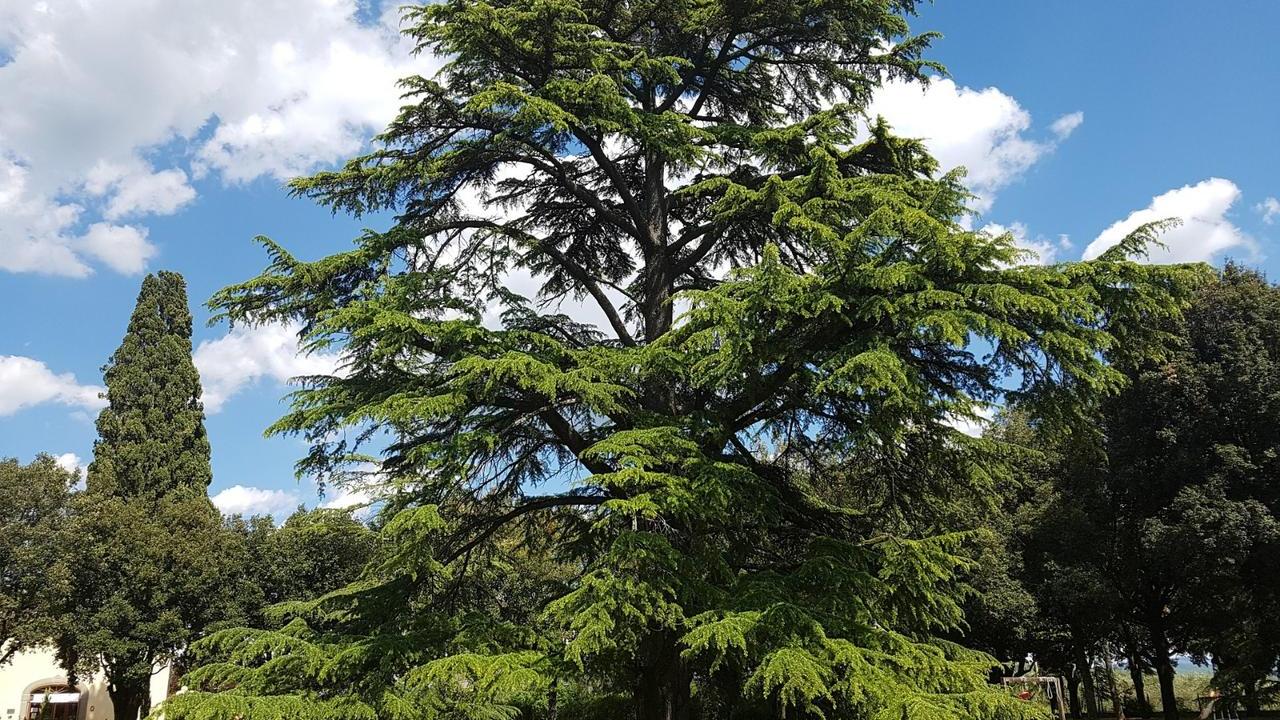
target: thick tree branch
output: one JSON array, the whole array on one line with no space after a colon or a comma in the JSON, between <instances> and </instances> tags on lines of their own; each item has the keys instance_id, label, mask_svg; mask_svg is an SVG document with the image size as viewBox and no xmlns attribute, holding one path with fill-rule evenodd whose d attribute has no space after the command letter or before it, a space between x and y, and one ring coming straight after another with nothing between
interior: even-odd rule
<instances>
[{"instance_id":1,"label":"thick tree branch","mask_svg":"<svg viewBox=\"0 0 1280 720\"><path fill-rule=\"evenodd\" d=\"M587 506L598 506L610 500L610 496L598 495L563 494L559 495L537 497L530 499L509 511L485 522L483 530L444 557L442 562L446 565L467 554L483 543L508 523L530 513L560 507Z\"/></svg>"},{"instance_id":2,"label":"thick tree branch","mask_svg":"<svg viewBox=\"0 0 1280 720\"><path fill-rule=\"evenodd\" d=\"M582 186L569 176L562 162L553 155L546 153L544 149L528 142L528 146L538 151L541 159L527 157L522 160L543 170L560 182L563 187L579 200L613 224L643 243L645 235L644 226L641 222L643 217L632 212L630 218L605 205L598 195L590 189ZM624 208L628 202L623 198Z\"/></svg>"},{"instance_id":3,"label":"thick tree branch","mask_svg":"<svg viewBox=\"0 0 1280 720\"><path fill-rule=\"evenodd\" d=\"M609 179L611 185L630 215L637 230L637 240L652 245L653 240L645 230L649 223L649 218L632 193L630 187L617 165L604 149L601 143L583 128L574 125L570 127L576 139L587 148L596 164Z\"/></svg>"},{"instance_id":4,"label":"thick tree branch","mask_svg":"<svg viewBox=\"0 0 1280 720\"><path fill-rule=\"evenodd\" d=\"M597 281L587 271L545 240L507 224L501 224L490 220L468 219L435 225L431 228L441 232L464 229L483 229L515 237L527 245L533 245L532 249L548 256L586 289L606 316L619 341L628 346L635 346L636 342L620 313Z\"/></svg>"},{"instance_id":5,"label":"thick tree branch","mask_svg":"<svg viewBox=\"0 0 1280 720\"><path fill-rule=\"evenodd\" d=\"M570 424L559 412L553 409L546 409L538 413L540 417L564 447L570 450L582 465L595 474L605 474L613 472L613 468L602 462L584 457L586 451L591 445Z\"/></svg>"}]
</instances>

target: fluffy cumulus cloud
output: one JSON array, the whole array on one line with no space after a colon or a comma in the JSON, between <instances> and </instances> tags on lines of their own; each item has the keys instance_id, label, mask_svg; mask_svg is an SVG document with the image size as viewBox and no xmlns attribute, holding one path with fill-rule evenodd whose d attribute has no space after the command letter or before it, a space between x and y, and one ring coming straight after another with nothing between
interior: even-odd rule
<instances>
[{"instance_id":1,"label":"fluffy cumulus cloud","mask_svg":"<svg viewBox=\"0 0 1280 720\"><path fill-rule=\"evenodd\" d=\"M1137 210L1106 228L1084 250L1084 259L1095 258L1143 224L1174 217L1182 222L1179 226L1163 234L1160 239L1164 246L1151 248L1149 258L1151 262L1160 263L1209 261L1232 250L1250 256L1257 254L1255 241L1230 220L1229 213L1242 194L1240 190L1232 181L1219 178L1211 178L1195 184L1174 189L1154 197L1147 207Z\"/></svg>"},{"instance_id":2,"label":"fluffy cumulus cloud","mask_svg":"<svg viewBox=\"0 0 1280 720\"><path fill-rule=\"evenodd\" d=\"M44 363L28 357L0 355L0 416L9 415L32 406L48 403L55 403L94 412L107 404L98 395L106 390L97 385L81 385L72 373L55 373Z\"/></svg>"},{"instance_id":3,"label":"fluffy cumulus cloud","mask_svg":"<svg viewBox=\"0 0 1280 720\"><path fill-rule=\"evenodd\" d=\"M148 231L144 228L128 225L122 226L99 222L89 226L82 238L82 248L84 253L92 256L119 272L128 274L141 272L146 266L147 261L155 254L156 248L147 241Z\"/></svg>"},{"instance_id":4,"label":"fluffy cumulus cloud","mask_svg":"<svg viewBox=\"0 0 1280 720\"><path fill-rule=\"evenodd\" d=\"M1255 206L1255 210L1260 214L1264 223L1269 224L1273 224L1280 215L1280 200L1275 197L1267 197Z\"/></svg>"},{"instance_id":5,"label":"fluffy cumulus cloud","mask_svg":"<svg viewBox=\"0 0 1280 720\"><path fill-rule=\"evenodd\" d=\"M262 380L285 382L300 376L327 375L339 372L341 364L339 354L303 353L298 346L296 325L271 324L254 327L238 327L221 338L200 342L194 353L194 362L200 374L204 392L203 397L206 412L218 413L230 397Z\"/></svg>"},{"instance_id":6,"label":"fluffy cumulus cloud","mask_svg":"<svg viewBox=\"0 0 1280 720\"><path fill-rule=\"evenodd\" d=\"M0 115L0 270L83 277L102 265L123 273L140 272L156 252L145 231L146 218L177 212L197 198L193 180L210 177L235 184L262 176L288 177L349 156L393 117L400 103L397 79L418 72L429 72L434 59L412 56L398 29L398 3L386 3L380 18L362 17L360 0L114 0L108 3L73 0L0 2L0 94L5 109Z\"/></svg>"},{"instance_id":7,"label":"fluffy cumulus cloud","mask_svg":"<svg viewBox=\"0 0 1280 720\"><path fill-rule=\"evenodd\" d=\"M297 508L301 498L295 493L283 490L236 485L222 490L211 497L213 504L225 515L270 515L280 517L286 516Z\"/></svg>"},{"instance_id":8,"label":"fluffy cumulus cloud","mask_svg":"<svg viewBox=\"0 0 1280 720\"><path fill-rule=\"evenodd\" d=\"M922 138L945 171L961 166L967 170L967 184L977 196L973 208L981 214L990 209L999 191L1020 177L1033 165L1071 135L1084 121L1083 113L1075 112L1059 117L1050 124L1047 133L1034 133L1031 115L1012 97L993 87L979 90L962 86L947 78L935 79L923 89L917 84L898 82L888 84L877 93L870 109L870 114L883 116L899 135Z\"/></svg>"},{"instance_id":9,"label":"fluffy cumulus cloud","mask_svg":"<svg viewBox=\"0 0 1280 720\"><path fill-rule=\"evenodd\" d=\"M0 270L12 272L36 272L81 277L88 275L91 270L77 251L78 241L73 231L82 209L74 203L57 203L45 194L30 189L30 171L5 156L3 150L3 135L0 135Z\"/></svg>"},{"instance_id":10,"label":"fluffy cumulus cloud","mask_svg":"<svg viewBox=\"0 0 1280 720\"><path fill-rule=\"evenodd\" d=\"M57 465L66 471L80 473L83 465L81 458L77 454L68 452L59 455L54 458Z\"/></svg>"},{"instance_id":11,"label":"fluffy cumulus cloud","mask_svg":"<svg viewBox=\"0 0 1280 720\"><path fill-rule=\"evenodd\" d=\"M1058 260L1059 253L1070 248L1071 244L1068 236L1060 235L1056 240L1037 235L1033 236L1024 223L1015 222L1006 226L998 223L990 223L981 228L982 231L994 236L1010 234L1018 247L1033 253L1032 257L1027 260L1044 264L1051 264Z\"/></svg>"},{"instance_id":12,"label":"fluffy cumulus cloud","mask_svg":"<svg viewBox=\"0 0 1280 720\"><path fill-rule=\"evenodd\" d=\"M150 214L163 215L173 214L195 198L196 192L188 182L187 173L180 169L170 169L154 172L141 162L123 165L101 162L88 173L84 188L91 196L108 198L102 213L106 219L115 220L125 217Z\"/></svg>"},{"instance_id":13,"label":"fluffy cumulus cloud","mask_svg":"<svg viewBox=\"0 0 1280 720\"><path fill-rule=\"evenodd\" d=\"M972 437L981 437L990 427L998 408L994 406L980 406L975 408L973 417L963 417L953 416L943 421L948 425L957 430Z\"/></svg>"}]
</instances>

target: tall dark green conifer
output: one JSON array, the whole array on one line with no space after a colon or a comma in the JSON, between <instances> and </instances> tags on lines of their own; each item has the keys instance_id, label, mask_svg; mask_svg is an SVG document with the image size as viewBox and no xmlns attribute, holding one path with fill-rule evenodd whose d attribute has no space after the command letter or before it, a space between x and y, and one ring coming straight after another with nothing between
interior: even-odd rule
<instances>
[{"instance_id":1,"label":"tall dark green conifer","mask_svg":"<svg viewBox=\"0 0 1280 720\"><path fill-rule=\"evenodd\" d=\"M145 277L123 341L104 369L109 405L100 413L94 463L90 464L87 490L74 496L68 518L59 528L55 546L69 549L58 563L71 586L49 614L57 620L53 639L69 675L103 672L116 720L135 720L150 713L150 680L166 665L179 663L188 645L217 623L241 621L248 559L243 538L224 529L221 516L205 493L211 480L210 447L204 426L199 377L192 360L192 322L183 278L178 273L162 272Z\"/></svg>"},{"instance_id":2,"label":"tall dark green conifer","mask_svg":"<svg viewBox=\"0 0 1280 720\"><path fill-rule=\"evenodd\" d=\"M211 482L210 447L203 421L200 380L192 359L192 320L188 305L185 280L179 273L162 271L145 278L124 339L103 370L109 404L96 421L99 438L94 447L95 458L89 469L89 482L93 490L124 496L145 495L158 496L182 487L204 490Z\"/></svg>"}]
</instances>

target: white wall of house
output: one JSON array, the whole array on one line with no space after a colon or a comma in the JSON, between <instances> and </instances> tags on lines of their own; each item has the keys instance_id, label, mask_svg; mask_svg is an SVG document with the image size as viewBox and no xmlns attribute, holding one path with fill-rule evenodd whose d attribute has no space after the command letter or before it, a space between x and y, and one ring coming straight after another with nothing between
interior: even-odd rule
<instances>
[{"instance_id":1,"label":"white wall of house","mask_svg":"<svg viewBox=\"0 0 1280 720\"><path fill-rule=\"evenodd\" d=\"M66 677L51 650L37 649L17 654L10 663L0 666L0 720L29 720L32 691L48 685L65 684ZM91 678L81 678L78 688L80 695L76 712L77 720L115 720L104 677L99 673ZM166 698L169 682L169 668L165 667L151 678L151 696L153 707Z\"/></svg>"}]
</instances>

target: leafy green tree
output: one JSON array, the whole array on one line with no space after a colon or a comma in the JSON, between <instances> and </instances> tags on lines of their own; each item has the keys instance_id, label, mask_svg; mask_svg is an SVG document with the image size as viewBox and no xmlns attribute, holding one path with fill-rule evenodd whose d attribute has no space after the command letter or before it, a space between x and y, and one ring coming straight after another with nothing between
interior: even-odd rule
<instances>
[{"instance_id":1,"label":"leafy green tree","mask_svg":"<svg viewBox=\"0 0 1280 720\"><path fill-rule=\"evenodd\" d=\"M408 31L422 49L449 59L438 77L406 79L407 105L371 154L293 185L337 211L397 213L391 230L365 233L351 251L305 263L265 239L273 262L264 275L217 294L212 303L235 323L299 319L309 347L342 346L348 359L341 377L313 377L273 431L303 433L314 445L299 470L327 476L369 461L368 444L390 437L379 466L391 496L383 533L388 552L360 583L307 606L283 630L224 633L203 644L217 660L189 676L194 688L165 707L166 718L260 717L491 716L546 711L562 678L637 718L748 717L1014 717L1035 712L985 685L990 658L938 638L961 624L963 537L885 532L876 511L906 515L960 491L985 493L1006 465L995 442L966 437L950 425L982 403L1017 399L1052 417L1070 415L1123 380L1107 360L1156 348L1162 320L1178 311L1189 274L1129 261L1156 229L1148 227L1094 262L1026 267L1013 240L964 229L966 194L959 175L941 175L921 144L864 117L871 93L886 78L924 82L935 65L921 58L931 37L908 34L909 0L741 3L715 1L453 0L407 10ZM555 544L575 574L562 593L536 609L547 631L523 632L455 600L497 538L558 512L564 519ZM835 458L874 467L873 509L824 494ZM517 270L537 278L536 298L525 298L504 283ZM563 301L584 302L591 312L560 313Z\"/></svg>"},{"instance_id":2,"label":"leafy green tree","mask_svg":"<svg viewBox=\"0 0 1280 720\"><path fill-rule=\"evenodd\" d=\"M124 339L103 370L109 404L97 417L98 438L94 448L94 459L89 468L89 481L96 491L128 496L159 495L184 486L204 490L211 483L210 448L205 429L199 376L192 360L192 324L184 278L176 273L162 271L145 277Z\"/></svg>"},{"instance_id":3,"label":"leafy green tree","mask_svg":"<svg viewBox=\"0 0 1280 720\"><path fill-rule=\"evenodd\" d=\"M1024 606L1032 610L1017 627L1020 651L1032 655L1042 671L1065 678L1073 716L1098 717L1097 696L1093 665L1106 651L1116 629L1115 597L1104 573L1109 548L1108 499L1098 493L1095 470L1105 459L1096 430L1083 423L1063 428L1048 427L1021 407L1002 409L986 436L1018 450L1012 456L1011 481L1005 486L1003 512L989 515L986 525L1003 544L1002 552L1011 556L1001 564L1008 569L1010 584L1030 596ZM987 600L981 594L974 601L980 608Z\"/></svg>"},{"instance_id":4,"label":"leafy green tree","mask_svg":"<svg viewBox=\"0 0 1280 720\"><path fill-rule=\"evenodd\" d=\"M60 547L75 550L67 562L72 591L53 607L60 622L54 636L63 661L70 674L88 674L103 670L116 718L131 719L150 712L150 679L167 665L182 666L187 645L211 629L247 622L243 599L253 588L245 571L250 557L239 535L225 530L219 513L204 495L183 489L157 498L136 499L89 491L75 497L70 518L55 539Z\"/></svg>"},{"instance_id":5,"label":"leafy green tree","mask_svg":"<svg viewBox=\"0 0 1280 720\"><path fill-rule=\"evenodd\" d=\"M228 531L206 494L211 474L198 377L191 359L191 320L181 275L164 272L145 278L125 338L105 369L108 405L99 416L94 462L88 468L87 489L73 498L68 518L52 539L62 559L62 571L70 580L69 591L55 601L47 614L58 621L53 637L69 674L104 671L116 719L131 720L150 711L150 678L165 665L179 660L188 643L220 623L243 623L244 569L249 557L242 537Z\"/></svg>"},{"instance_id":6,"label":"leafy green tree","mask_svg":"<svg viewBox=\"0 0 1280 720\"><path fill-rule=\"evenodd\" d=\"M50 598L65 592L67 578L56 570L57 550L49 539L65 517L71 491L77 479L76 473L63 470L50 455L41 455L25 466L15 459L0 459L0 666L10 661L15 654L28 647L47 643L51 629L46 611Z\"/></svg>"},{"instance_id":7,"label":"leafy green tree","mask_svg":"<svg viewBox=\"0 0 1280 720\"><path fill-rule=\"evenodd\" d=\"M1148 633L1148 646L1166 707L1173 697L1173 669L1168 656L1177 651L1211 655L1219 664L1220 676L1244 694L1255 713L1257 687L1274 668L1280 649L1266 633L1240 633L1241 629L1267 623L1253 613L1273 606L1276 569L1266 554L1273 545L1280 502L1280 311L1280 290L1257 273L1229 263L1216 281L1203 286L1179 327L1183 347L1165 362L1144 364L1135 369L1131 387L1111 402L1106 415L1107 447L1119 537L1115 575L1118 588L1134 608L1135 619ZM1233 638L1246 646L1231 647Z\"/></svg>"},{"instance_id":8,"label":"leafy green tree","mask_svg":"<svg viewBox=\"0 0 1280 720\"><path fill-rule=\"evenodd\" d=\"M252 572L267 604L310 600L339 589L355 581L372 558L377 544L377 534L348 511L322 508L311 510L301 509L291 514L279 528L273 527L268 519L257 519L245 524L253 557Z\"/></svg>"},{"instance_id":9,"label":"leafy green tree","mask_svg":"<svg viewBox=\"0 0 1280 720\"><path fill-rule=\"evenodd\" d=\"M1280 291L1257 274L1230 263L1213 282L1203 283L1182 319L1169 323L1176 342L1169 356L1123 366L1130 381L1123 391L1100 405L1096 427L1061 439L1026 423L1005 425L1010 439L1038 453L1022 471L1045 478L1045 493L1027 503L1019 534L1025 556L1023 582L1037 596L1046 656L1066 650L1086 663L1091 654L1120 652L1132 666L1153 668L1158 678L1161 706L1166 717L1177 717L1173 656L1181 652L1216 665L1218 686L1240 694L1255 713L1267 691L1280 651L1267 619L1275 607L1277 571L1271 555L1277 539L1277 493L1280 405Z\"/></svg>"}]
</instances>

